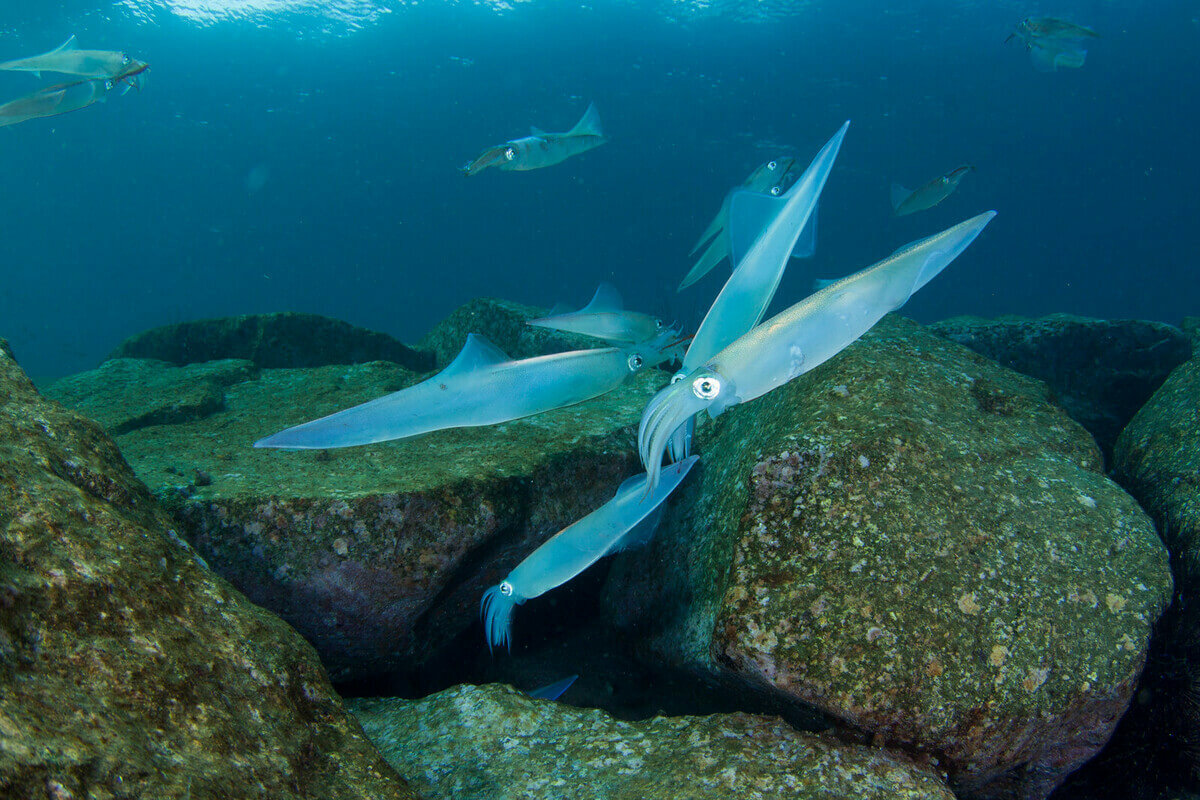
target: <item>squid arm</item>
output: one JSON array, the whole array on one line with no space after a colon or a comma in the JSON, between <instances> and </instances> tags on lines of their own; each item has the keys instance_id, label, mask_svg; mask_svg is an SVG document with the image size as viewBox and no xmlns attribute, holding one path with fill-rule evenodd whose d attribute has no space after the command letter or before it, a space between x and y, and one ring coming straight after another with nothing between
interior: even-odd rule
<instances>
[{"instance_id":1,"label":"squid arm","mask_svg":"<svg viewBox=\"0 0 1200 800\"><path fill-rule=\"evenodd\" d=\"M667 386L652 399L644 411L638 433L639 455L647 470L649 488L655 486L664 451L676 430L699 412L707 410L713 418L735 404L751 401L825 362L867 332L884 315L901 307L906 300L962 253L996 214L991 210L909 246L870 267L839 280L814 293L745 334L711 357L705 364Z\"/></svg>"},{"instance_id":2,"label":"squid arm","mask_svg":"<svg viewBox=\"0 0 1200 800\"><path fill-rule=\"evenodd\" d=\"M559 313L528 321L527 325L581 334L616 343L631 344L650 340L663 330L662 320L646 314L625 310L621 295L614 286L606 282L600 284L590 302L578 311Z\"/></svg>"},{"instance_id":3,"label":"squid arm","mask_svg":"<svg viewBox=\"0 0 1200 800\"><path fill-rule=\"evenodd\" d=\"M369 444L403 438L444 429L497 424L589 400L616 388L631 374L668 358L665 341L656 340L641 348L606 348L560 353L513 361L483 336L471 333L460 353L448 367L428 380L382 397L282 431L255 442L255 448L322 449Z\"/></svg>"},{"instance_id":4,"label":"squid arm","mask_svg":"<svg viewBox=\"0 0 1200 800\"><path fill-rule=\"evenodd\" d=\"M515 607L571 580L604 556L630 546L629 537L644 538L648 534L641 525L649 519L652 527L657 520L655 515L662 503L681 482L698 460L698 456L693 456L656 474L655 487L648 493L648 475L640 474L623 481L612 499L588 515L557 533L521 562L503 581L486 592L480 603L489 648L511 644L511 620Z\"/></svg>"},{"instance_id":5,"label":"squid arm","mask_svg":"<svg viewBox=\"0 0 1200 800\"><path fill-rule=\"evenodd\" d=\"M489 148L474 160L461 167L460 171L467 176L472 176L487 168L506 161L511 161L515 156L511 144L507 142L503 144Z\"/></svg>"}]
</instances>

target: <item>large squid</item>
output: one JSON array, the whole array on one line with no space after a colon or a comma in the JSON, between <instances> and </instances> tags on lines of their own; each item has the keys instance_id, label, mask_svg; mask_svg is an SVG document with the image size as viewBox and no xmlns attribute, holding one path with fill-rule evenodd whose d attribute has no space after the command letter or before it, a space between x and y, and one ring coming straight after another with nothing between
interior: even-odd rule
<instances>
[{"instance_id":1,"label":"large squid","mask_svg":"<svg viewBox=\"0 0 1200 800\"><path fill-rule=\"evenodd\" d=\"M733 405L753 400L825 362L867 332L884 315L901 307L910 297L962 253L996 214L990 210L940 233L907 246L874 265L832 283L746 333L706 360L703 365L679 376L648 403L641 420L638 437L640 457L647 470L647 487L651 492L655 488L665 448L676 429L705 409L714 418Z\"/></svg>"},{"instance_id":2,"label":"large squid","mask_svg":"<svg viewBox=\"0 0 1200 800\"><path fill-rule=\"evenodd\" d=\"M663 331L663 323L660 319L644 313L626 310L621 296L615 287L606 282L600 284L590 302L578 311L569 312L552 310L551 315L527 321L527 325L586 335L618 344L630 344L650 340Z\"/></svg>"},{"instance_id":3,"label":"large squid","mask_svg":"<svg viewBox=\"0 0 1200 800\"><path fill-rule=\"evenodd\" d=\"M61 73L82 78L114 78L141 63L121 51L83 50L76 48L76 38L73 34L69 39L57 48L39 55L0 63L0 70L29 72L39 78L41 72Z\"/></svg>"},{"instance_id":4,"label":"large squid","mask_svg":"<svg viewBox=\"0 0 1200 800\"><path fill-rule=\"evenodd\" d=\"M661 504L682 481L699 458L692 456L655 475L655 485L648 489L648 475L640 474L624 481L610 501L552 537L521 562L503 581L486 592L480 601L488 647L507 646L511 638L511 619L515 607L571 580L604 556L641 543L652 535L657 524Z\"/></svg>"},{"instance_id":5,"label":"large squid","mask_svg":"<svg viewBox=\"0 0 1200 800\"><path fill-rule=\"evenodd\" d=\"M639 345L566 352L513 361L483 336L472 333L454 361L438 374L418 384L316 420L286 429L256 442L255 447L294 449L325 449L377 443L450 428L493 425L582 402L611 391L636 372L672 358L677 344L678 331L668 330Z\"/></svg>"},{"instance_id":6,"label":"large squid","mask_svg":"<svg viewBox=\"0 0 1200 800\"><path fill-rule=\"evenodd\" d=\"M1099 38L1099 34L1090 28L1052 17L1029 17L1022 20L1005 41L1018 40L1024 45L1036 70L1043 72L1055 72L1059 67L1080 68L1085 64L1087 52L1085 45L1091 39Z\"/></svg>"},{"instance_id":7,"label":"large squid","mask_svg":"<svg viewBox=\"0 0 1200 800\"><path fill-rule=\"evenodd\" d=\"M588 151L606 143L609 138L604 134L598 112L592 102L577 124L569 131L562 133L549 133L535 127L531 128L531 135L489 148L475 159L462 167L461 171L468 176L474 175L486 168L494 166L504 171L527 171L557 164L572 156Z\"/></svg>"},{"instance_id":8,"label":"large squid","mask_svg":"<svg viewBox=\"0 0 1200 800\"><path fill-rule=\"evenodd\" d=\"M782 195L796 179L795 158L785 157L772 160L756 168L740 186L732 190L725 196L720 209L691 250L693 255L707 242L706 247L698 260L678 286L677 291L681 291L699 280L724 259L729 258L731 268L735 268L760 232L763 220L740 217L735 221L731 217L731 208L735 195L742 192L765 194L775 197ZM815 253L816 241L817 212L815 208L791 255L798 258L809 258Z\"/></svg>"},{"instance_id":9,"label":"large squid","mask_svg":"<svg viewBox=\"0 0 1200 800\"><path fill-rule=\"evenodd\" d=\"M149 67L142 62L135 62L109 78L85 79L49 87L21 98L0 105L0 127L12 125L33 119L57 116L82 109L105 100L108 94L123 83L126 91L130 86L136 86L137 77Z\"/></svg>"}]
</instances>

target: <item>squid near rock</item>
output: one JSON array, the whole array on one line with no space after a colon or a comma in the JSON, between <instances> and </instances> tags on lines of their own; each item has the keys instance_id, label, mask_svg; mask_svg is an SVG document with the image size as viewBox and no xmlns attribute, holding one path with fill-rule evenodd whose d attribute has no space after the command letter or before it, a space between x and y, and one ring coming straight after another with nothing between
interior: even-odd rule
<instances>
[{"instance_id":1,"label":"squid near rock","mask_svg":"<svg viewBox=\"0 0 1200 800\"><path fill-rule=\"evenodd\" d=\"M255 442L255 448L327 449L383 442L450 428L493 425L583 402L613 390L636 372L670 359L676 348L678 331L668 329L650 341L628 347L573 351L513 361L483 336L472 334L450 366L426 381L376 399L282 431Z\"/></svg>"},{"instance_id":2,"label":"squid near rock","mask_svg":"<svg viewBox=\"0 0 1200 800\"><path fill-rule=\"evenodd\" d=\"M616 288L605 281L599 285L591 301L578 311L555 313L554 309L549 316L530 320L527 325L591 336L617 344L629 344L650 340L662 332L664 327L660 319L644 313L626 310L621 296Z\"/></svg>"},{"instance_id":3,"label":"squid near rock","mask_svg":"<svg viewBox=\"0 0 1200 800\"><path fill-rule=\"evenodd\" d=\"M836 281L747 332L686 375L676 374L674 382L658 393L645 408L638 432L639 454L647 472L647 486L654 490L665 449L675 430L694 415L705 410L714 418L732 405L753 400L827 361L869 330L884 315L901 307L910 297L962 253L996 214L992 210L906 247L874 265Z\"/></svg>"},{"instance_id":4,"label":"squid near rock","mask_svg":"<svg viewBox=\"0 0 1200 800\"><path fill-rule=\"evenodd\" d=\"M697 462L699 456L692 456L655 473L655 485L649 488L647 473L625 479L612 499L590 514L554 535L519 564L503 581L486 592L480 601L488 647L509 646L511 639L511 620L515 607L571 580L604 556L642 543L654 533L661 505Z\"/></svg>"}]
</instances>

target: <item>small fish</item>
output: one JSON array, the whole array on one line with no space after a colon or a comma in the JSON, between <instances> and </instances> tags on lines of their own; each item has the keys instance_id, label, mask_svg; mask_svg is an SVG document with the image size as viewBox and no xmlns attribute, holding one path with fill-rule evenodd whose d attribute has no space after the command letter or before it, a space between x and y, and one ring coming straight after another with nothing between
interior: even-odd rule
<instances>
[{"instance_id":1,"label":"small fish","mask_svg":"<svg viewBox=\"0 0 1200 800\"><path fill-rule=\"evenodd\" d=\"M955 168L944 175L931 181L912 192L898 184L893 184L891 190L891 202L896 216L902 216L931 208L944 200L953 193L964 176L976 168L972 165L964 165Z\"/></svg>"},{"instance_id":2,"label":"small fish","mask_svg":"<svg viewBox=\"0 0 1200 800\"><path fill-rule=\"evenodd\" d=\"M32 72L38 78L41 72L49 72L65 74L85 78L114 78L139 62L121 51L89 50L76 49L76 39L73 34L66 42L49 52L34 56L0 63L0 70Z\"/></svg>"},{"instance_id":3,"label":"small fish","mask_svg":"<svg viewBox=\"0 0 1200 800\"><path fill-rule=\"evenodd\" d=\"M1055 72L1059 67L1079 68L1084 65L1087 53L1084 43L1090 39L1099 38L1099 34L1092 29L1063 20L1049 17L1030 17L1021 21L1005 41L1019 40L1025 47L1035 68L1042 72Z\"/></svg>"},{"instance_id":4,"label":"small fish","mask_svg":"<svg viewBox=\"0 0 1200 800\"><path fill-rule=\"evenodd\" d=\"M491 166L506 171L528 171L558 164L570 157L595 148L608 142L608 137L604 134L598 112L593 102L579 121L571 130L564 133L549 133L533 127L530 136L506 142L498 146L489 148L474 160L459 169L469 177Z\"/></svg>"}]
</instances>

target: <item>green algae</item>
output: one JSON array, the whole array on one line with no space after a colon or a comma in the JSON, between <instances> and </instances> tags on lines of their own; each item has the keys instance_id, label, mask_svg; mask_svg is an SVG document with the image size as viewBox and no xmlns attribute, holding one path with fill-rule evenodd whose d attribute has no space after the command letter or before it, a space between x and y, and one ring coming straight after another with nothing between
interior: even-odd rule
<instances>
[{"instance_id":1,"label":"green algae","mask_svg":"<svg viewBox=\"0 0 1200 800\"><path fill-rule=\"evenodd\" d=\"M459 686L417 701L395 699L356 701L351 705L367 733L397 770L415 776L418 789L430 800L493 800L500 798L531 800L728 800L765 800L852 797L862 800L952 800L953 796L934 770L887 751L797 732L778 719L744 714L729 714L700 717L659 717L639 722L617 721L600 710L580 709L530 698L504 685Z\"/></svg>"}]
</instances>

